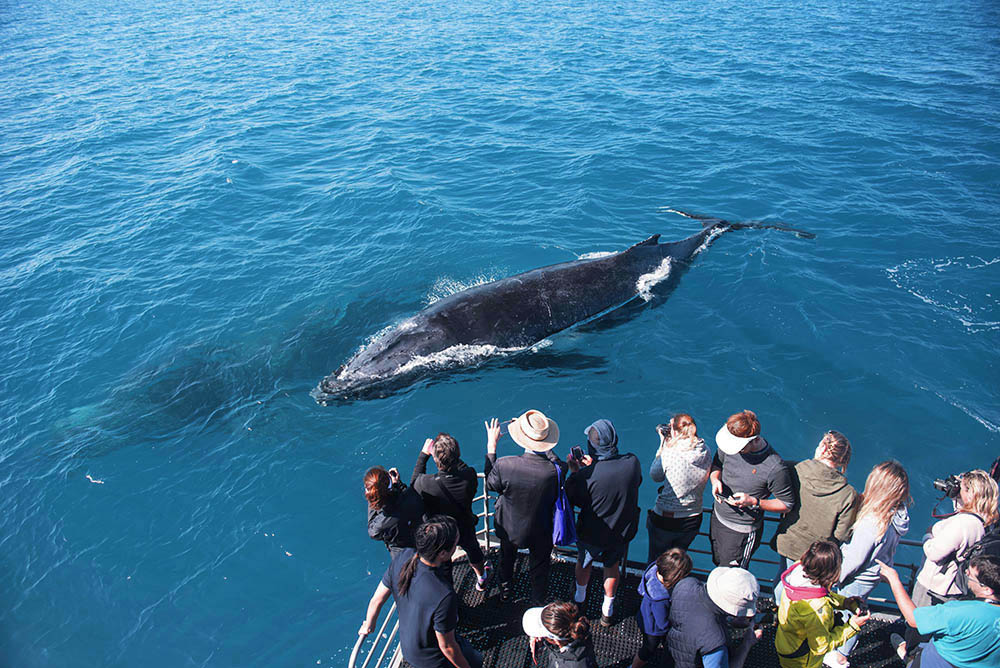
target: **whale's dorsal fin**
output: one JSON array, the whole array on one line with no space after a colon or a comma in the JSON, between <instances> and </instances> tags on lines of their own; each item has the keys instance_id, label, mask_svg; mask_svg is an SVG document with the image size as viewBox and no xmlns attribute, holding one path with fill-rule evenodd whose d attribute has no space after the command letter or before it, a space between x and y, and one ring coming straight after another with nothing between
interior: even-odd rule
<instances>
[{"instance_id":1,"label":"whale's dorsal fin","mask_svg":"<svg viewBox=\"0 0 1000 668\"><path fill-rule=\"evenodd\" d=\"M638 243L628 248L625 252L632 249L639 247L646 246L653 246L658 245L658 240L661 235L659 234L655 234L645 240Z\"/></svg>"}]
</instances>

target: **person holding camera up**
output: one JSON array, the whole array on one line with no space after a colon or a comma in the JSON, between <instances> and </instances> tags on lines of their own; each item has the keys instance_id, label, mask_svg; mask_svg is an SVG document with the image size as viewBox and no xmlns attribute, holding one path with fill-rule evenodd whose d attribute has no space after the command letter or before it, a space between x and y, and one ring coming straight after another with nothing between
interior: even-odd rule
<instances>
[{"instance_id":1,"label":"person holding camera up","mask_svg":"<svg viewBox=\"0 0 1000 668\"><path fill-rule=\"evenodd\" d=\"M984 537L986 527L996 522L998 517L998 483L983 470L973 470L960 476L956 499L954 489L949 494L954 500L956 512L935 523L924 537L923 547L925 562L918 574L912 597L913 604L918 608L943 603L957 598L962 594L957 582L960 563L965 559L964 553ZM905 641L896 649L901 656L914 649L920 637L914 627L907 629Z\"/></svg>"},{"instance_id":2,"label":"person holding camera up","mask_svg":"<svg viewBox=\"0 0 1000 668\"><path fill-rule=\"evenodd\" d=\"M374 466L366 472L363 481L365 498L368 502L368 516L367 525L370 538L383 541L393 557L402 549L414 547L414 531L423 520L424 508L420 495L401 481L397 470L393 467L387 471L381 466Z\"/></svg>"},{"instance_id":3,"label":"person holding camera up","mask_svg":"<svg viewBox=\"0 0 1000 668\"><path fill-rule=\"evenodd\" d=\"M718 448L709 478L715 500L710 528L710 537L713 559L716 565L746 567L760 543L765 511L787 513L795 506L796 500L789 469L780 456L761 435L760 423L753 411L746 410L731 415L715 436Z\"/></svg>"},{"instance_id":4,"label":"person holding camera up","mask_svg":"<svg viewBox=\"0 0 1000 668\"><path fill-rule=\"evenodd\" d=\"M568 461L571 472L564 489L571 504L580 508L577 524L578 546L576 570L576 591L574 599L577 603L584 603L594 560L600 560L604 567L604 594L601 624L608 627L612 622L614 601L620 576L620 563L625 555L627 545L637 532L639 519L638 490L642 480L640 462L633 453L620 454L618 450L618 437L612 422L601 418L583 430L588 439L588 455L581 457L582 449L576 448Z\"/></svg>"},{"instance_id":5,"label":"person holding camera up","mask_svg":"<svg viewBox=\"0 0 1000 668\"><path fill-rule=\"evenodd\" d=\"M454 518L458 524L460 534L459 545L466 553L471 567L477 577L475 587L477 591L485 591L489 577L489 567L477 539L476 530L478 518L472 508L472 501L478 489L478 481L475 469L467 465L461 458L461 452L457 440L449 434L441 432L433 439L426 439L416 461L410 486L422 496L427 515L443 514ZM426 474L427 460L432 457L438 469L437 475Z\"/></svg>"},{"instance_id":6,"label":"person holding camera up","mask_svg":"<svg viewBox=\"0 0 1000 668\"><path fill-rule=\"evenodd\" d=\"M649 469L651 479L655 482L662 482L654 508L648 511L646 524L649 546L647 564L652 563L661 554L671 548L687 549L699 532L702 519L702 500L713 458L703 439L698 436L696 424L690 415L682 413L674 416L669 423L658 425L659 446Z\"/></svg>"}]
</instances>

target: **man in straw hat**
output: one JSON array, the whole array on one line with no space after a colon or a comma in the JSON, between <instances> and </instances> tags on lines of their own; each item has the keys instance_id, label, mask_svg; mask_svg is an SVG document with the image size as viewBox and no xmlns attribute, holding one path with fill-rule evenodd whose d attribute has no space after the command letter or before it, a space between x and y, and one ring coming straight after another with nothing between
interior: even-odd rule
<instances>
[{"instance_id":1,"label":"man in straw hat","mask_svg":"<svg viewBox=\"0 0 1000 668\"><path fill-rule=\"evenodd\" d=\"M529 549L529 569L532 602L538 606L545 603L552 545L553 511L558 491L557 466L565 478L566 466L552 451L559 438L559 426L540 411L530 409L508 424L510 437L526 451L518 456L506 456L497 460L496 449L501 433L499 421L494 419L487 423L487 452L484 470L486 477L486 489L498 493L494 517L494 529L500 540L501 551L499 576L501 600L509 600L512 595L512 583L517 550L523 548Z\"/></svg>"}]
</instances>

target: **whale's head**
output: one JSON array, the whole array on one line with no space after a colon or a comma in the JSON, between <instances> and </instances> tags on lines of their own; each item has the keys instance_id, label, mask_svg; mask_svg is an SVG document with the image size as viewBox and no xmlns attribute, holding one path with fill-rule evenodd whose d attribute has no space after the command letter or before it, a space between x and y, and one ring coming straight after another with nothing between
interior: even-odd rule
<instances>
[{"instance_id":1,"label":"whale's head","mask_svg":"<svg viewBox=\"0 0 1000 668\"><path fill-rule=\"evenodd\" d=\"M377 334L351 357L346 363L321 381L311 394L318 403L363 397L392 386L418 368L422 359L448 347L451 343L440 329L431 325L422 319L410 318Z\"/></svg>"}]
</instances>

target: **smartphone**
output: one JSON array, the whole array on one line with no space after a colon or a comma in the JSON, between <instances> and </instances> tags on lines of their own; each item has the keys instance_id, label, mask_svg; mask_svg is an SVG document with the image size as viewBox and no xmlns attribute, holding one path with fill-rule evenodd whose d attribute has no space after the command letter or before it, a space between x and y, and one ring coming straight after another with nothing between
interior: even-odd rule
<instances>
[{"instance_id":1,"label":"smartphone","mask_svg":"<svg viewBox=\"0 0 1000 668\"><path fill-rule=\"evenodd\" d=\"M572 446L570 454L577 462L582 462L584 457L584 452L580 446Z\"/></svg>"},{"instance_id":2,"label":"smartphone","mask_svg":"<svg viewBox=\"0 0 1000 668\"><path fill-rule=\"evenodd\" d=\"M500 433L502 435L508 434L509 430L509 426L515 419L509 419L499 423Z\"/></svg>"}]
</instances>

